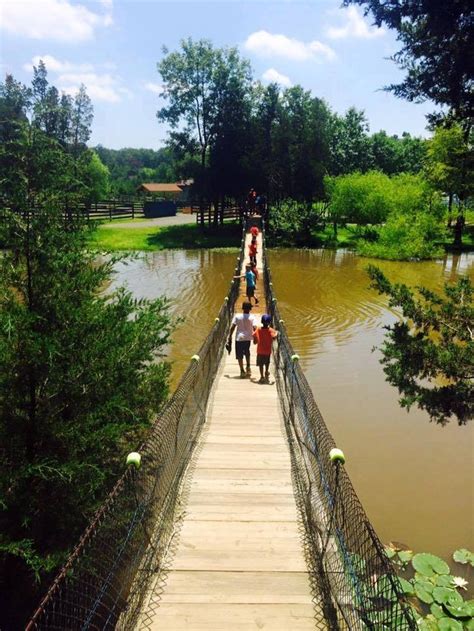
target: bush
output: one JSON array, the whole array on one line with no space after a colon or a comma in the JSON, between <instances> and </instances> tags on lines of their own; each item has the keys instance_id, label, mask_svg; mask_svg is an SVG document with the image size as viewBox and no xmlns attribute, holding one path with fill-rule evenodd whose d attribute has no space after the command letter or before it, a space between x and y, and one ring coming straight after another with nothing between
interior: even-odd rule
<instances>
[{"instance_id":1,"label":"bush","mask_svg":"<svg viewBox=\"0 0 474 631\"><path fill-rule=\"evenodd\" d=\"M388 219L385 225L380 228L378 234L378 240L374 242L360 241L357 246L357 252L363 256L395 260L417 260L430 259L442 256L444 249L436 243L443 238L444 230L437 218L427 213L422 212L411 216L402 213L392 214Z\"/></svg>"}]
</instances>

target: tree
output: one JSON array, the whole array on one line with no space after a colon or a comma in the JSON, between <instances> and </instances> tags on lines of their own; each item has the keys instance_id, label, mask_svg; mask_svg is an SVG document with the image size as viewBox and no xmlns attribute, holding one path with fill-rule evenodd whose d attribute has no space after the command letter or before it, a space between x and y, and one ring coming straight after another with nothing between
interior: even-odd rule
<instances>
[{"instance_id":1,"label":"tree","mask_svg":"<svg viewBox=\"0 0 474 631\"><path fill-rule=\"evenodd\" d=\"M428 142L426 166L426 175L435 188L448 196L448 225L451 225L453 200L457 199L457 217L454 232L454 245L459 247L462 243L462 234L465 221L465 210L467 201L474 193L474 150L472 144L472 131L467 137L459 125L454 124L448 128L440 127L436 129L432 138Z\"/></svg>"},{"instance_id":2,"label":"tree","mask_svg":"<svg viewBox=\"0 0 474 631\"><path fill-rule=\"evenodd\" d=\"M345 222L353 222L361 225L374 224L379 224L386 220L389 214L394 208L393 186L389 177L382 173L373 171L363 174L357 172L332 178L325 179L326 189L330 197L329 206L329 211L334 223Z\"/></svg>"},{"instance_id":3,"label":"tree","mask_svg":"<svg viewBox=\"0 0 474 631\"><path fill-rule=\"evenodd\" d=\"M206 192L207 167L209 163L210 149L216 142L223 141L223 136L231 126L237 128L241 125L242 105L234 101L234 96L244 100L252 88L249 62L241 60L236 49L215 49L209 40L201 40L194 42L190 38L181 42L181 51L169 53L164 48L165 57L158 65L164 84L163 96L168 101L168 105L160 109L157 115L159 119L170 124L172 131L170 135L171 144L176 145L188 153L199 152L201 172L200 177L201 189ZM235 108L229 107L232 102Z\"/></svg>"},{"instance_id":4,"label":"tree","mask_svg":"<svg viewBox=\"0 0 474 631\"><path fill-rule=\"evenodd\" d=\"M390 2L383 0L344 0L343 5L356 4L365 6L365 13L372 15L377 26L385 25L397 31L402 47L392 58L402 70L406 71L405 79L399 84L392 84L386 88L398 96L414 102L432 101L442 107L448 107L449 115L462 122L465 128L471 126L474 113L472 50L474 30L474 14L472 4L469 0L394 0ZM434 117L433 121L439 120L439 117Z\"/></svg>"},{"instance_id":5,"label":"tree","mask_svg":"<svg viewBox=\"0 0 474 631\"><path fill-rule=\"evenodd\" d=\"M90 137L93 118L93 109L91 101L86 92L84 85L81 85L79 90L74 99L71 110L71 121L70 128L72 151L73 155L77 158L81 151L85 149L86 144Z\"/></svg>"},{"instance_id":6,"label":"tree","mask_svg":"<svg viewBox=\"0 0 474 631\"><path fill-rule=\"evenodd\" d=\"M383 355L381 360L388 382L397 388L401 395L400 404L408 409L414 404L427 411L431 419L445 425L454 416L461 426L474 417L474 324L473 286L467 277L462 277L454 284L446 284L443 297L423 287L418 287L418 296L404 284L392 284L377 267L369 266L368 271L374 289L389 297L389 306L402 308L403 320L385 328L388 332L381 350Z\"/></svg>"},{"instance_id":7,"label":"tree","mask_svg":"<svg viewBox=\"0 0 474 631\"><path fill-rule=\"evenodd\" d=\"M97 202L107 197L110 188L109 181L109 170L102 162L96 152L89 150L81 156L81 168L83 183L87 191L88 202Z\"/></svg>"},{"instance_id":8,"label":"tree","mask_svg":"<svg viewBox=\"0 0 474 631\"><path fill-rule=\"evenodd\" d=\"M3 210L4 217L0 225L0 241L4 249L0 261L0 580L0 627L22 629L38 587L37 580L48 580L70 551L73 544L122 470L124 454L136 447L167 394L169 369L162 359L163 348L168 343L172 327L166 300L138 301L123 289L105 293L116 259L98 260L96 253L87 250L87 231L74 207L102 182L106 172L93 153L81 146L89 132L90 116L76 114L78 157L72 155L70 144L65 145L36 123L29 92L11 78L0 86L1 140L0 175L4 205L12 211ZM65 195L71 200L69 217L64 218ZM83 93L80 100L88 105Z\"/></svg>"},{"instance_id":9,"label":"tree","mask_svg":"<svg viewBox=\"0 0 474 631\"><path fill-rule=\"evenodd\" d=\"M329 170L330 175L337 175L349 173L356 171L364 172L368 170L372 163L372 158L370 150L370 141L368 135L368 122L364 112L351 107L342 118L334 113L331 128L331 160Z\"/></svg>"}]
</instances>

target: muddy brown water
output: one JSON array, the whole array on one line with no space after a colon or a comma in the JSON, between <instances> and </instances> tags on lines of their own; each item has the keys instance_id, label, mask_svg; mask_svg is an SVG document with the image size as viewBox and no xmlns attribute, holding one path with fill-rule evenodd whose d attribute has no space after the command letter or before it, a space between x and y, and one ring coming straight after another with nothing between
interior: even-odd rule
<instances>
[{"instance_id":1,"label":"muddy brown water","mask_svg":"<svg viewBox=\"0 0 474 631\"><path fill-rule=\"evenodd\" d=\"M431 423L426 413L414 408L409 412L399 406L397 391L385 382L378 351L372 349L382 343L384 333L383 326L395 321L397 314L388 308L386 299L370 289L365 269L368 261L346 251L281 249L269 252L274 288L291 340L327 425L339 447L344 450L347 460L346 466L355 489L369 517L382 541L400 540L418 551L431 551L449 561L454 550L460 547L474 548L474 481L474 435L472 425L460 428L454 421L444 427ZM169 296L173 314L186 318L175 331L169 357L173 364L174 385L207 334L227 292L238 251L184 250L152 253L118 267L115 283L126 283L137 297ZM474 280L474 254L464 254L437 261L417 263L376 262L391 280L440 290L444 282L464 273Z\"/></svg>"}]
</instances>

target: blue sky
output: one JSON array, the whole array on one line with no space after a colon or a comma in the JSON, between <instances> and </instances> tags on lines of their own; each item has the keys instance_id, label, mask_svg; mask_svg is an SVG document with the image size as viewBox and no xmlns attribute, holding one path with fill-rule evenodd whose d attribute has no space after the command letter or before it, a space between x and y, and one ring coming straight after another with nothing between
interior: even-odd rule
<instances>
[{"instance_id":1,"label":"blue sky","mask_svg":"<svg viewBox=\"0 0 474 631\"><path fill-rule=\"evenodd\" d=\"M358 6L341 10L339 0L315 0L311 2L255 0L175 1L97 0L93 2L70 0L0 0L1 71L29 84L32 76L32 67L41 58L46 62L50 83L72 94L83 82L93 102L95 115L90 145L101 144L107 147L161 147L167 136L166 126L157 122L156 112L160 105L160 77L156 69L164 45L173 50L178 49L180 40L187 37L211 39L215 46L236 46L252 64L255 78L265 83L276 79L282 86L298 84L327 101L333 110L342 113L352 105L366 112L372 133L384 128L389 134L400 134L404 131L425 136L425 114L434 109L433 105L408 103L380 90L383 85L400 81L403 75L387 57L398 49L395 33L374 28Z\"/></svg>"}]
</instances>

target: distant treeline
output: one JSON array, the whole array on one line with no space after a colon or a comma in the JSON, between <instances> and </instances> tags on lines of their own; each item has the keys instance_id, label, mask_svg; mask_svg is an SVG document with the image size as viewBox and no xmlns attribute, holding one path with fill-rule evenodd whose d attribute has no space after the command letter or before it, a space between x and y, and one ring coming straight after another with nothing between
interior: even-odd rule
<instances>
[{"instance_id":1,"label":"distant treeline","mask_svg":"<svg viewBox=\"0 0 474 631\"><path fill-rule=\"evenodd\" d=\"M324 195L323 181L324 175L339 175L357 171L377 170L390 175L402 173L417 173L421 170L426 150L424 139L404 133L400 136L387 134L384 130L370 134L368 121L363 112L351 107L343 117L332 111L328 104L298 86L279 92L276 85L260 88L255 97L257 106L249 123L248 135L241 138L240 160L229 165L227 160L211 162L207 169L207 192L241 195L252 186L278 199L290 197L299 200L323 199ZM182 178L193 177L198 181L203 179L198 157L173 146L165 147L158 150L135 148L111 149L98 145L95 150L103 164L107 166L110 176L110 194L120 196L133 194L142 182L172 182ZM228 149L231 156L235 155L238 145Z\"/></svg>"}]
</instances>

